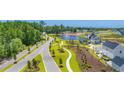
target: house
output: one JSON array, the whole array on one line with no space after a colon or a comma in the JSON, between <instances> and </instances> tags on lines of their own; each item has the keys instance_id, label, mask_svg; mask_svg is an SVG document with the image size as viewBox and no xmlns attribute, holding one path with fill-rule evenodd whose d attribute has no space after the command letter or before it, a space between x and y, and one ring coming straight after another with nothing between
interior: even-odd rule
<instances>
[{"instance_id":1,"label":"house","mask_svg":"<svg viewBox=\"0 0 124 93\"><path fill-rule=\"evenodd\" d=\"M93 33L89 34L88 34L87 38L89 39L92 44L100 44L101 42L100 38Z\"/></svg>"},{"instance_id":2,"label":"house","mask_svg":"<svg viewBox=\"0 0 124 93\"><path fill-rule=\"evenodd\" d=\"M124 71L124 59L121 58L117 56L113 58L112 61L112 68L116 70L121 72Z\"/></svg>"},{"instance_id":3,"label":"house","mask_svg":"<svg viewBox=\"0 0 124 93\"><path fill-rule=\"evenodd\" d=\"M102 53L112 59L117 56L121 58L124 58L124 49L120 44L116 42L107 41L103 43L102 46Z\"/></svg>"},{"instance_id":4,"label":"house","mask_svg":"<svg viewBox=\"0 0 124 93\"><path fill-rule=\"evenodd\" d=\"M80 43L86 43L87 41L87 39L85 38L80 38L79 42L80 40Z\"/></svg>"},{"instance_id":5,"label":"house","mask_svg":"<svg viewBox=\"0 0 124 93\"><path fill-rule=\"evenodd\" d=\"M118 71L124 71L124 49L120 44L116 42L107 41L103 43L102 46L102 54L103 54L112 59L111 62L112 60L112 68Z\"/></svg>"},{"instance_id":6,"label":"house","mask_svg":"<svg viewBox=\"0 0 124 93\"><path fill-rule=\"evenodd\" d=\"M118 35L124 35L123 31L124 33L124 29L112 29L112 31L116 33Z\"/></svg>"}]
</instances>

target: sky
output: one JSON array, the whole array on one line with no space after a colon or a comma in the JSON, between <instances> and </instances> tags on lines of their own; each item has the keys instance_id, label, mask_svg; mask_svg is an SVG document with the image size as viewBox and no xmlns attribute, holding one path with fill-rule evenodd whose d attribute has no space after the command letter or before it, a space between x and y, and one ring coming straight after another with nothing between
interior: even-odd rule
<instances>
[{"instance_id":1,"label":"sky","mask_svg":"<svg viewBox=\"0 0 124 93\"><path fill-rule=\"evenodd\" d=\"M117 28L124 27L124 20L43 20L41 21L45 21L46 24L51 26L54 25L61 25L62 24L66 26L81 27L98 27L99 28L103 27L110 28L108 27L112 28L110 27L115 28ZM30 22L36 21L36 22L40 20L26 20ZM5 20L0 20L1 21L7 21Z\"/></svg>"},{"instance_id":2,"label":"sky","mask_svg":"<svg viewBox=\"0 0 124 93\"><path fill-rule=\"evenodd\" d=\"M45 20L45 22L49 25L53 25L57 24L58 25L62 24L68 26L72 26L77 27L75 26L86 27L114 27L112 28L116 27L114 28L118 27L116 28L123 27L124 27L124 20Z\"/></svg>"}]
</instances>

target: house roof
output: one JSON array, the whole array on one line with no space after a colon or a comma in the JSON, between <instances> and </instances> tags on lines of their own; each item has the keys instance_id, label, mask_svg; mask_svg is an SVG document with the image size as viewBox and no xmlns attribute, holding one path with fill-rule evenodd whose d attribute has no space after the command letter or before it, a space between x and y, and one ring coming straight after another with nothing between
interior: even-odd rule
<instances>
[{"instance_id":1,"label":"house roof","mask_svg":"<svg viewBox=\"0 0 124 93\"><path fill-rule=\"evenodd\" d=\"M80 41L81 43L86 42L87 39L85 38L80 38Z\"/></svg>"},{"instance_id":2,"label":"house roof","mask_svg":"<svg viewBox=\"0 0 124 93\"><path fill-rule=\"evenodd\" d=\"M113 58L112 61L114 63L120 67L124 64L124 59L121 58L116 56L116 57Z\"/></svg>"},{"instance_id":3,"label":"house roof","mask_svg":"<svg viewBox=\"0 0 124 93\"><path fill-rule=\"evenodd\" d=\"M103 45L112 49L115 49L119 44L119 43L107 41L103 43Z\"/></svg>"},{"instance_id":4,"label":"house roof","mask_svg":"<svg viewBox=\"0 0 124 93\"><path fill-rule=\"evenodd\" d=\"M80 38L80 41L84 41L88 39L85 38Z\"/></svg>"}]
</instances>

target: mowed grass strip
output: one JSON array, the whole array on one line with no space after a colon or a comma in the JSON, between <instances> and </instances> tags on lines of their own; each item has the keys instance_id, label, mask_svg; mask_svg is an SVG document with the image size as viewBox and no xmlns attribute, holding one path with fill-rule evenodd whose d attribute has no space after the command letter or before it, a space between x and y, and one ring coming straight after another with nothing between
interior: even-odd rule
<instances>
[{"instance_id":1,"label":"mowed grass strip","mask_svg":"<svg viewBox=\"0 0 124 93\"><path fill-rule=\"evenodd\" d=\"M7 70L13 66L13 64L10 64L4 68L0 70L0 72L3 72Z\"/></svg>"},{"instance_id":2,"label":"mowed grass strip","mask_svg":"<svg viewBox=\"0 0 124 93\"><path fill-rule=\"evenodd\" d=\"M40 54L38 55L34 58L36 61L39 61L38 68L39 66L39 71L37 72L46 72L45 68L41 55ZM27 64L19 71L22 72L26 72L26 71L28 68ZM31 62L32 62L32 61L31 60Z\"/></svg>"},{"instance_id":3,"label":"mowed grass strip","mask_svg":"<svg viewBox=\"0 0 124 93\"><path fill-rule=\"evenodd\" d=\"M52 57L53 53L52 55L53 50L55 53L55 57L53 57L56 63L62 72L68 72L68 70L66 66L66 60L68 57L68 52L64 51L63 53L60 53L59 48L60 50L58 43L53 42L53 44L51 46L51 51L50 52ZM60 62L59 62L61 57L63 65L63 67L60 67Z\"/></svg>"},{"instance_id":4,"label":"mowed grass strip","mask_svg":"<svg viewBox=\"0 0 124 93\"><path fill-rule=\"evenodd\" d=\"M45 70L45 66L43 62L42 56L40 54L36 56L35 59L36 60L41 62L38 64L38 67L40 68L39 72L47 72Z\"/></svg>"},{"instance_id":5,"label":"mowed grass strip","mask_svg":"<svg viewBox=\"0 0 124 93\"><path fill-rule=\"evenodd\" d=\"M70 62L70 66L74 73L75 72L81 72L80 68L79 67L78 62L76 56L76 55L72 50L68 49L71 53L72 55Z\"/></svg>"}]
</instances>

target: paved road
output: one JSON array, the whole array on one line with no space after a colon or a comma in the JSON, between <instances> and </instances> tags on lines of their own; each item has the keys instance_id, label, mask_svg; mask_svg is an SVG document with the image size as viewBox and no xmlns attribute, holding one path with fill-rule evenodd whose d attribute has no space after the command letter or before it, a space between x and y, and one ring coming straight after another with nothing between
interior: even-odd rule
<instances>
[{"instance_id":1,"label":"paved road","mask_svg":"<svg viewBox=\"0 0 124 93\"><path fill-rule=\"evenodd\" d=\"M0 66L0 70L6 67L11 64L13 64L15 60L12 58L13 59L8 59L1 61L3 62ZM23 51L18 54L17 55L17 60L28 53L30 51L27 50L25 50ZM30 50L32 50L37 46L33 45L35 46L32 46Z\"/></svg>"},{"instance_id":2,"label":"paved road","mask_svg":"<svg viewBox=\"0 0 124 93\"><path fill-rule=\"evenodd\" d=\"M21 68L22 68L27 64L28 60L32 60L36 55L41 53L41 50L42 46L40 46L40 47L26 57L20 61L16 64L6 71L7 72L19 72Z\"/></svg>"},{"instance_id":3,"label":"paved road","mask_svg":"<svg viewBox=\"0 0 124 93\"><path fill-rule=\"evenodd\" d=\"M50 42L54 39L51 39L50 41L43 45L42 50L42 56L45 67L47 72L60 72L60 69L59 68L52 57L51 56L49 52L49 46Z\"/></svg>"},{"instance_id":4,"label":"paved road","mask_svg":"<svg viewBox=\"0 0 124 93\"><path fill-rule=\"evenodd\" d=\"M6 71L7 72L19 72L21 68L22 68L26 65L28 60L32 60L36 55L41 54L43 59L44 64L47 72L60 72L60 70L56 64L53 59L50 55L49 50L49 44L53 39L48 40L50 41L46 41L48 42L42 45L37 49L29 55L16 64Z\"/></svg>"}]
</instances>

